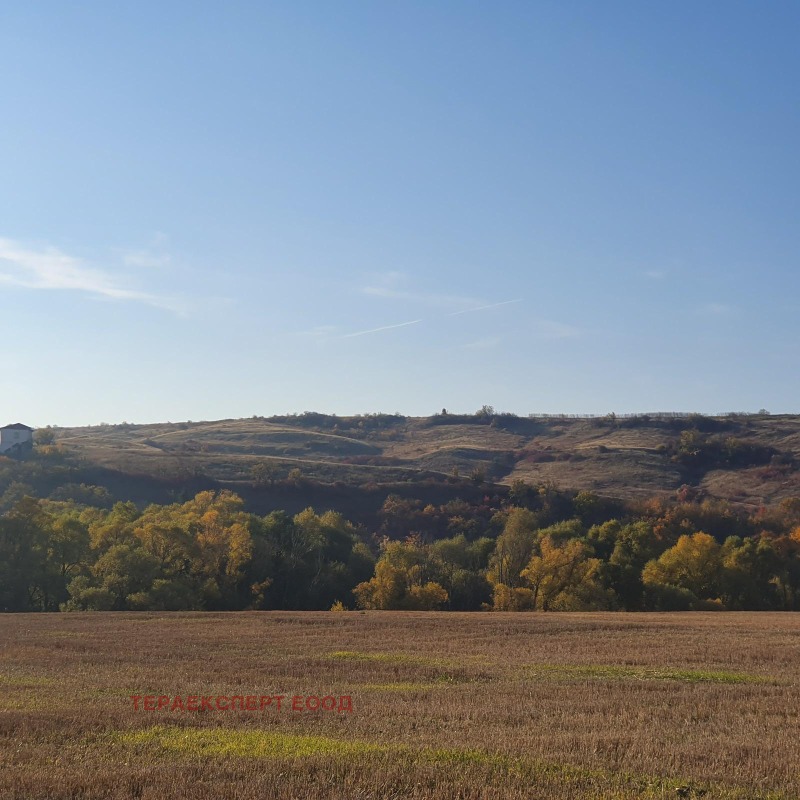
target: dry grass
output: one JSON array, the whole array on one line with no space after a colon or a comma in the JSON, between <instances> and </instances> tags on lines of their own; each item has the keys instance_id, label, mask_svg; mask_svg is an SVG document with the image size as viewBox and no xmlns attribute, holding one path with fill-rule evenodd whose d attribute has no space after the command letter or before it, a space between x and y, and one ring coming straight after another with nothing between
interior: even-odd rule
<instances>
[{"instance_id":1,"label":"dry grass","mask_svg":"<svg viewBox=\"0 0 800 800\"><path fill-rule=\"evenodd\" d=\"M584 419L522 420L524 433L514 433L496 426L470 424L432 425L424 418L408 418L403 424L392 428L391 436L346 431L337 433L258 419L116 427L76 428L58 430L58 442L88 463L132 473L167 477L186 476L198 471L220 481L249 481L253 465L268 462L283 474L297 467L306 476L325 482L340 481L347 483L390 482L438 472L448 476L455 467L465 476L477 467L489 470L496 481L507 483L518 477L533 483L553 482L564 489L589 489L612 496L635 498L663 493L672 494L687 478L659 447L680 433L657 423L618 428L606 427ZM800 470L770 472L759 468L710 471L700 481L711 495L756 506L800 494ZM725 432L752 444L773 447L800 461L800 415L727 418ZM353 459L386 458L386 464L350 463Z\"/></svg>"},{"instance_id":2,"label":"dry grass","mask_svg":"<svg viewBox=\"0 0 800 800\"><path fill-rule=\"evenodd\" d=\"M20 800L126 798L420 798L658 799L680 797L789 800L800 796L800 616L788 614L470 614L277 612L273 613L9 615L0 617L0 797ZM282 711L134 711L129 695L352 695L353 713L293 712L285 699Z\"/></svg>"}]
</instances>

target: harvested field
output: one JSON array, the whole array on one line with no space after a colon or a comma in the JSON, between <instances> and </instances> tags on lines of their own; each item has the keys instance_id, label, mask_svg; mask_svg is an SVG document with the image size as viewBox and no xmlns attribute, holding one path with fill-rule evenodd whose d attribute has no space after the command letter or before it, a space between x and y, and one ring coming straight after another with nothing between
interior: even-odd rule
<instances>
[{"instance_id":1,"label":"harvested field","mask_svg":"<svg viewBox=\"0 0 800 800\"><path fill-rule=\"evenodd\" d=\"M369 612L17 614L0 616L0 796L19 800L120 798L538 798L542 800L698 797L787 800L800 796L800 616L789 614L489 614ZM192 697L285 697L258 709L234 708L144 710L144 697ZM352 711L292 709L292 697L352 697Z\"/></svg>"}]
</instances>

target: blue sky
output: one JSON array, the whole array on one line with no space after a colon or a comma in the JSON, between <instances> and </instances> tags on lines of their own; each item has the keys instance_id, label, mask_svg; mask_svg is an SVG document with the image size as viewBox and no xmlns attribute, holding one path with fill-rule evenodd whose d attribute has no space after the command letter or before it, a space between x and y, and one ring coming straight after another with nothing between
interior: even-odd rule
<instances>
[{"instance_id":1,"label":"blue sky","mask_svg":"<svg viewBox=\"0 0 800 800\"><path fill-rule=\"evenodd\" d=\"M33 425L195 420L317 410L331 413L473 411L485 404L513 412L800 411L799 219L800 143L800 5L794 2L346 2L32 2L0 4L0 294L2 423L20 420Z\"/></svg>"}]
</instances>

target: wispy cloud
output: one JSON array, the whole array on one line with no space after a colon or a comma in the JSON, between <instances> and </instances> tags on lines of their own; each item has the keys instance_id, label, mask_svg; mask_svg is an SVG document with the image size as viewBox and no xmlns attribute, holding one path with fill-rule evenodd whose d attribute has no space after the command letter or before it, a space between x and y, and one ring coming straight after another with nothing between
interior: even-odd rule
<instances>
[{"instance_id":1,"label":"wispy cloud","mask_svg":"<svg viewBox=\"0 0 800 800\"><path fill-rule=\"evenodd\" d=\"M414 320L366 330L356 332L343 335L341 338L351 338L384 331L408 326L420 323L424 320L421 319Z\"/></svg>"},{"instance_id":2,"label":"wispy cloud","mask_svg":"<svg viewBox=\"0 0 800 800\"><path fill-rule=\"evenodd\" d=\"M501 306L523 302L523 299L513 299L479 306L474 308L470 308L448 314L448 316L456 316L469 313L490 309Z\"/></svg>"},{"instance_id":3,"label":"wispy cloud","mask_svg":"<svg viewBox=\"0 0 800 800\"><path fill-rule=\"evenodd\" d=\"M650 269L643 272L644 276L652 280L663 280L667 274L664 270Z\"/></svg>"},{"instance_id":4,"label":"wispy cloud","mask_svg":"<svg viewBox=\"0 0 800 800\"><path fill-rule=\"evenodd\" d=\"M185 305L181 300L160 296L136 289L109 271L88 265L84 260L67 254L54 247L34 248L9 238L0 238L0 283L33 290L50 290L77 291L101 298L139 302L181 314L186 313Z\"/></svg>"},{"instance_id":5,"label":"wispy cloud","mask_svg":"<svg viewBox=\"0 0 800 800\"><path fill-rule=\"evenodd\" d=\"M437 304L443 305L447 299L454 302L458 299L459 303L470 302L474 307L436 316L432 319L441 319L489 309L510 304L524 302L521 298L474 306L478 301L468 298L457 298L454 296L447 296L439 295ZM432 320L419 318L414 320L346 334L338 338L350 338L413 325ZM403 296L403 292L390 295L381 294L381 296ZM481 340L480 346L486 346L485 340ZM432 301L433 295L427 298ZM422 295L413 295L418 298ZM564 325L564 330L569 327ZM566 334L562 330L562 336ZM328 332L323 331L322 335Z\"/></svg>"},{"instance_id":6,"label":"wispy cloud","mask_svg":"<svg viewBox=\"0 0 800 800\"><path fill-rule=\"evenodd\" d=\"M341 327L328 325L318 326L297 334L314 339L320 342L354 338L407 327L424 323L433 323L463 314L491 309L511 304L522 303L522 298L487 304L457 312L437 315L429 318L422 318L341 334ZM582 329L570 324L542 318L529 320L540 339L553 340L577 338L585 334ZM490 335L468 341L458 346L458 349L488 350L497 346L503 341L499 336Z\"/></svg>"},{"instance_id":7,"label":"wispy cloud","mask_svg":"<svg viewBox=\"0 0 800 800\"><path fill-rule=\"evenodd\" d=\"M500 337L492 336L494 337L486 337L469 342L461 346L462 349L475 350L486 350L494 348L501 344L502 340Z\"/></svg>"}]
</instances>

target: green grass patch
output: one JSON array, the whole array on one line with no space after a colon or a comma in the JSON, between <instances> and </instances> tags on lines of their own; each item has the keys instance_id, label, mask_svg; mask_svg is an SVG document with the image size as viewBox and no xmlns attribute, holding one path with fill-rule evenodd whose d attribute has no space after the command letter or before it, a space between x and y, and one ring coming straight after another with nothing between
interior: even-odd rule
<instances>
[{"instance_id":1,"label":"green grass patch","mask_svg":"<svg viewBox=\"0 0 800 800\"><path fill-rule=\"evenodd\" d=\"M154 746L167 754L199 758L214 757L292 759L322 757L340 757L350 760L360 756L377 756L401 758L410 766L422 763L436 764L447 770L477 769L500 773L507 777L512 775L543 788L550 785L569 786L585 796L608 798L638 798L642 800L661 800L665 797L687 797L693 800L705 796L728 800L787 800L781 793L754 793L751 788L717 785L707 788L679 779L630 774L564 763L545 763L518 756L467 748L416 748L401 744L385 744L337 739L330 737L228 728L201 728L158 725L146 729L113 732L102 736L105 741L133 748Z\"/></svg>"},{"instance_id":2,"label":"green grass patch","mask_svg":"<svg viewBox=\"0 0 800 800\"><path fill-rule=\"evenodd\" d=\"M244 730L228 728L188 728L161 725L130 732L117 732L111 735L114 741L130 746L153 745L168 752L200 757L218 756L227 757L298 758L322 755L331 756L353 756L387 751L387 747L372 743L343 740L320 736L290 734L257 730Z\"/></svg>"},{"instance_id":3,"label":"green grass patch","mask_svg":"<svg viewBox=\"0 0 800 800\"><path fill-rule=\"evenodd\" d=\"M80 701L85 703L98 702L112 702L116 704L122 702L132 708L134 704L130 697L143 694L140 690L110 687L97 687L95 688L81 690L78 695ZM152 692L158 696L161 692Z\"/></svg>"},{"instance_id":4,"label":"green grass patch","mask_svg":"<svg viewBox=\"0 0 800 800\"><path fill-rule=\"evenodd\" d=\"M52 686L58 682L54 679L49 677L27 673L19 672L13 673L0 673L0 687L37 687Z\"/></svg>"},{"instance_id":5,"label":"green grass patch","mask_svg":"<svg viewBox=\"0 0 800 800\"><path fill-rule=\"evenodd\" d=\"M661 680L697 683L718 683L733 684L769 682L769 678L757 675L728 671L692 669L659 668L613 665L575 665L538 664L524 666L525 673L530 676L560 678L588 678L618 680Z\"/></svg>"},{"instance_id":6,"label":"green grass patch","mask_svg":"<svg viewBox=\"0 0 800 800\"><path fill-rule=\"evenodd\" d=\"M439 749L426 748L418 752L418 756L424 760L439 764L450 765L478 765L496 767L500 767L507 770L525 763L520 759L475 749L463 749L459 748Z\"/></svg>"},{"instance_id":7,"label":"green grass patch","mask_svg":"<svg viewBox=\"0 0 800 800\"><path fill-rule=\"evenodd\" d=\"M18 692L0 694L0 711L39 711L61 712L73 708L62 695L49 695L40 693Z\"/></svg>"}]
</instances>

